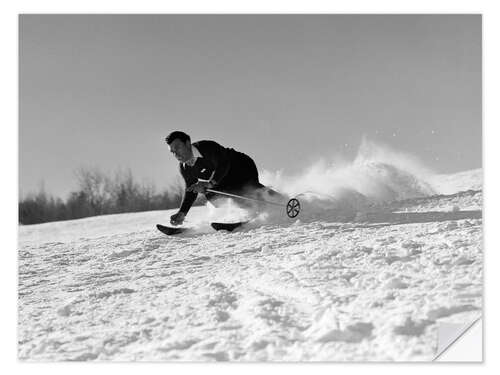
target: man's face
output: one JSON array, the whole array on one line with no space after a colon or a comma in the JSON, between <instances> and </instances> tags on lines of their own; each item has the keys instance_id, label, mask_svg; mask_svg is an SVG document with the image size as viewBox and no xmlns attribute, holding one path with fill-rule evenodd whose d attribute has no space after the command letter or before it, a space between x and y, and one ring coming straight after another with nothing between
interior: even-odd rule
<instances>
[{"instance_id":1,"label":"man's face","mask_svg":"<svg viewBox=\"0 0 500 375\"><path fill-rule=\"evenodd\" d=\"M178 161L183 163L188 161L193 157L192 153L190 141L188 140L184 143L179 139L175 139L169 146L170 151Z\"/></svg>"}]
</instances>

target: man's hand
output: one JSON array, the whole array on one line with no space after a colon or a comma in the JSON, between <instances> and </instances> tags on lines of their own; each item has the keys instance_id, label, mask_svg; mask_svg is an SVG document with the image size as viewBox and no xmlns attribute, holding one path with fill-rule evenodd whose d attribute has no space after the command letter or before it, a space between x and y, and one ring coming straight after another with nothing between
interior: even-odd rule
<instances>
[{"instance_id":1,"label":"man's hand","mask_svg":"<svg viewBox=\"0 0 500 375\"><path fill-rule=\"evenodd\" d=\"M205 181L198 181L198 182L188 187L187 190L188 192L203 193L208 189L213 187L211 182Z\"/></svg>"},{"instance_id":2,"label":"man's hand","mask_svg":"<svg viewBox=\"0 0 500 375\"><path fill-rule=\"evenodd\" d=\"M178 212L170 217L170 221L172 225L181 225L183 222L186 215L182 212Z\"/></svg>"}]
</instances>

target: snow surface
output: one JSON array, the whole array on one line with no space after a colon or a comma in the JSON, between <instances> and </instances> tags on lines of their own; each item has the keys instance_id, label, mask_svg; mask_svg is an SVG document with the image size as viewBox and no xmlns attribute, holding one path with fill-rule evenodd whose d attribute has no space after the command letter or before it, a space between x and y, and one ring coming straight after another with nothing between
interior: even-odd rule
<instances>
[{"instance_id":1,"label":"snow surface","mask_svg":"<svg viewBox=\"0 0 500 375\"><path fill-rule=\"evenodd\" d=\"M196 207L189 212L187 224L194 229L179 236L166 237L154 228L156 223L167 223L172 210L106 216L19 227L18 354L21 361L86 360L279 361L410 361L430 360L436 355L438 322L470 321L482 313L482 212L481 169L423 180L406 170L383 163L366 163L336 174L323 174L322 186L336 186L328 191L303 194L300 198L303 208L297 219L288 219L281 208L260 215L247 226L232 233L212 231L206 222L215 219L241 219L247 212L235 210L231 203L219 209ZM372 179L361 181L352 178L361 167ZM331 181L340 178L348 183L341 186Z\"/></svg>"}]
</instances>

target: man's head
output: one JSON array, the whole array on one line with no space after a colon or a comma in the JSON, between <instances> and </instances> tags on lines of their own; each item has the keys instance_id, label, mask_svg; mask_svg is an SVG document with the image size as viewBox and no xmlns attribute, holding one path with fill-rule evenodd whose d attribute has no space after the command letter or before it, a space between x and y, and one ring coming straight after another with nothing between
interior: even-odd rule
<instances>
[{"instance_id":1,"label":"man's head","mask_svg":"<svg viewBox=\"0 0 500 375\"><path fill-rule=\"evenodd\" d=\"M183 163L188 161L193 158L193 155L191 145L190 136L182 131L175 131L166 136L165 140L169 147L170 151L178 161Z\"/></svg>"}]
</instances>

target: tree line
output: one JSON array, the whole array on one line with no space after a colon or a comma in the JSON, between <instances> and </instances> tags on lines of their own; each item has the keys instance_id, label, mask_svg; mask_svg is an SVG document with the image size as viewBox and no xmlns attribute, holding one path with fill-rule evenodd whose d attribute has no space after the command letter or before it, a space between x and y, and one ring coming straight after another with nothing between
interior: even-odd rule
<instances>
[{"instance_id":1,"label":"tree line","mask_svg":"<svg viewBox=\"0 0 500 375\"><path fill-rule=\"evenodd\" d=\"M165 210L179 207L182 198L183 190L183 184L178 180L168 189L162 192L157 192L153 184L138 183L134 178L130 170L118 171L112 177L95 168L79 168L75 173L78 189L70 193L65 201L60 198L56 198L49 194L42 188L39 192L30 194L19 201L19 224L34 224L55 221L77 219L91 216L155 210Z\"/></svg>"}]
</instances>

